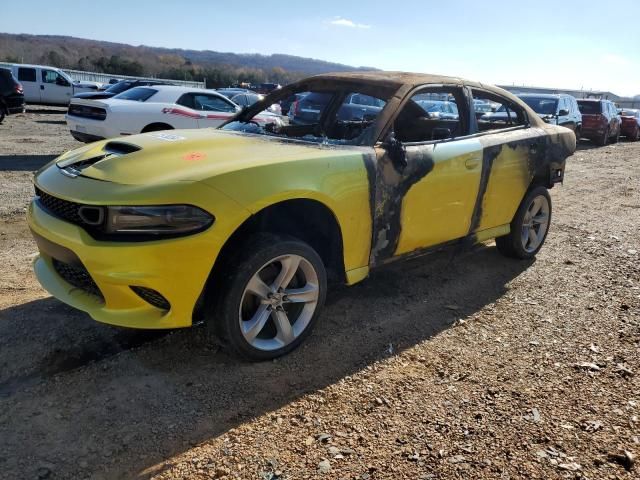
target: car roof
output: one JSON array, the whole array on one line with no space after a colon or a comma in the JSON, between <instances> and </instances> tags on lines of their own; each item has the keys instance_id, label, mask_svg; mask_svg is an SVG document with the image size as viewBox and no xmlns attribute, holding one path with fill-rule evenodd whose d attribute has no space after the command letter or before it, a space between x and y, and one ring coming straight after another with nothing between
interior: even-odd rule
<instances>
[{"instance_id":1,"label":"car roof","mask_svg":"<svg viewBox=\"0 0 640 480\"><path fill-rule=\"evenodd\" d=\"M539 93L541 94L528 92L529 93L518 93L517 96L520 97L529 97L542 98L557 99L561 97L570 97L570 95L566 94L553 94Z\"/></svg>"}]
</instances>

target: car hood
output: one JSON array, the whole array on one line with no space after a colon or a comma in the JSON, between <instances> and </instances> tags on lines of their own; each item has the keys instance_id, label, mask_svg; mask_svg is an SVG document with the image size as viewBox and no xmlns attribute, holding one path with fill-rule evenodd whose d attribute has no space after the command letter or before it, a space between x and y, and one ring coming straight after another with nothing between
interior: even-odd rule
<instances>
[{"instance_id":1,"label":"car hood","mask_svg":"<svg viewBox=\"0 0 640 480\"><path fill-rule=\"evenodd\" d=\"M222 174L259 166L314 158L335 157L339 151L349 154L358 153L351 148L341 148L283 140L277 138L207 129L193 130L175 130L149 133L96 142L69 152L55 160L56 167L69 177L78 176L122 184L131 185L183 181L200 181Z\"/></svg>"}]
</instances>

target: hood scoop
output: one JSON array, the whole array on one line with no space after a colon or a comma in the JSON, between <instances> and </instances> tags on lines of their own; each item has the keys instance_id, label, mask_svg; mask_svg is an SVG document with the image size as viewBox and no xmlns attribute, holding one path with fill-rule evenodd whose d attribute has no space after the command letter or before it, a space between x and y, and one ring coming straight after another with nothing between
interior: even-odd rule
<instances>
[{"instance_id":1,"label":"hood scoop","mask_svg":"<svg viewBox=\"0 0 640 480\"><path fill-rule=\"evenodd\" d=\"M83 170L99 162L108 158L121 156L141 150L139 146L124 142L113 141L105 144L101 150L105 153L91 157L78 160L76 159L71 159L57 163L57 166L64 175L74 178L81 174Z\"/></svg>"},{"instance_id":2,"label":"hood scoop","mask_svg":"<svg viewBox=\"0 0 640 480\"><path fill-rule=\"evenodd\" d=\"M112 141L105 144L102 150L108 153L106 154L117 155L123 155L135 152L141 150L141 147L130 143L116 141Z\"/></svg>"}]
</instances>

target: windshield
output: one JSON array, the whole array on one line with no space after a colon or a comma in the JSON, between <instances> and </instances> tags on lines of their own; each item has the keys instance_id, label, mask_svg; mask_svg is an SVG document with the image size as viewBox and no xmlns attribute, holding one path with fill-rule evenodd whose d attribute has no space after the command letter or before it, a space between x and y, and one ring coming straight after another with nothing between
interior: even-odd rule
<instances>
[{"instance_id":1,"label":"windshield","mask_svg":"<svg viewBox=\"0 0 640 480\"><path fill-rule=\"evenodd\" d=\"M129 81L121 81L112 85L105 90L105 91L110 93L117 94L127 90L130 88L133 82Z\"/></svg>"},{"instance_id":2,"label":"windshield","mask_svg":"<svg viewBox=\"0 0 640 480\"><path fill-rule=\"evenodd\" d=\"M640 114L640 110L633 109L629 109L625 110L623 109L619 111L619 113L621 116L625 116L634 117L639 115Z\"/></svg>"},{"instance_id":3,"label":"windshield","mask_svg":"<svg viewBox=\"0 0 640 480\"><path fill-rule=\"evenodd\" d=\"M521 99L538 114L542 114L555 115L557 111L558 99L553 98L537 97L522 96Z\"/></svg>"},{"instance_id":4,"label":"windshield","mask_svg":"<svg viewBox=\"0 0 640 480\"><path fill-rule=\"evenodd\" d=\"M342 90L328 91L320 91L290 92L286 95L274 94L270 96L274 101L266 105L264 111L251 115L252 110L241 116L237 120L224 125L220 128L227 130L285 138L292 138L317 143L343 145L373 145L374 126L378 116L386 104L386 99L356 91L346 92ZM286 115L270 113L270 108L282 100L293 97L297 99L291 103Z\"/></svg>"},{"instance_id":5,"label":"windshield","mask_svg":"<svg viewBox=\"0 0 640 480\"><path fill-rule=\"evenodd\" d=\"M153 96L158 90L150 88L142 87L137 87L127 90L113 97L114 99L125 100L129 100L133 101L144 102Z\"/></svg>"}]
</instances>

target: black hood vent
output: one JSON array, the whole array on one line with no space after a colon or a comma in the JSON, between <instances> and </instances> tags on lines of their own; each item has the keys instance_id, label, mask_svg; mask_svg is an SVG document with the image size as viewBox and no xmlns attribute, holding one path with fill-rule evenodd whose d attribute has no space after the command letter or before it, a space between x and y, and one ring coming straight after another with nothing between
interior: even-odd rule
<instances>
[{"instance_id":1,"label":"black hood vent","mask_svg":"<svg viewBox=\"0 0 640 480\"><path fill-rule=\"evenodd\" d=\"M110 155L123 155L135 152L141 150L141 147L129 143L116 141L111 141L104 145L103 151Z\"/></svg>"}]
</instances>

